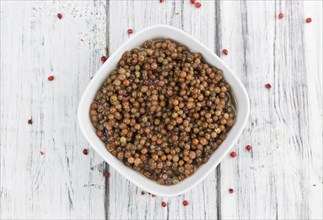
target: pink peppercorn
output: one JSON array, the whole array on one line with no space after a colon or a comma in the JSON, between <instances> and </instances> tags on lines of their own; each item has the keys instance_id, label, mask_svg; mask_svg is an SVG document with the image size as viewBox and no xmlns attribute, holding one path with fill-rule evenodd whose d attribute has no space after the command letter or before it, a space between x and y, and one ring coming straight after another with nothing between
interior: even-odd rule
<instances>
[{"instance_id":1,"label":"pink peppercorn","mask_svg":"<svg viewBox=\"0 0 323 220\"><path fill-rule=\"evenodd\" d=\"M61 13L58 13L57 16L59 19L63 19L61 18L63 17Z\"/></svg>"},{"instance_id":2,"label":"pink peppercorn","mask_svg":"<svg viewBox=\"0 0 323 220\"><path fill-rule=\"evenodd\" d=\"M54 76L52 75L48 77L49 82L50 81L53 81L54 80Z\"/></svg>"},{"instance_id":3,"label":"pink peppercorn","mask_svg":"<svg viewBox=\"0 0 323 220\"><path fill-rule=\"evenodd\" d=\"M281 19L285 16L284 15L283 13L279 13L278 16L279 19Z\"/></svg>"},{"instance_id":4,"label":"pink peppercorn","mask_svg":"<svg viewBox=\"0 0 323 220\"><path fill-rule=\"evenodd\" d=\"M107 59L107 57L103 56L101 58L102 63L104 63Z\"/></svg>"},{"instance_id":5,"label":"pink peppercorn","mask_svg":"<svg viewBox=\"0 0 323 220\"><path fill-rule=\"evenodd\" d=\"M133 30L132 29L128 29L127 32L129 35L133 33Z\"/></svg>"},{"instance_id":6,"label":"pink peppercorn","mask_svg":"<svg viewBox=\"0 0 323 220\"><path fill-rule=\"evenodd\" d=\"M267 83L266 85L265 83L265 86L267 89L271 89L272 85L271 87L271 84Z\"/></svg>"},{"instance_id":7,"label":"pink peppercorn","mask_svg":"<svg viewBox=\"0 0 323 220\"><path fill-rule=\"evenodd\" d=\"M195 5L196 8L200 8L201 7L201 3L200 2L196 2Z\"/></svg>"},{"instance_id":8,"label":"pink peppercorn","mask_svg":"<svg viewBox=\"0 0 323 220\"><path fill-rule=\"evenodd\" d=\"M234 158L237 156L237 153L233 151L233 152L230 153L230 155L233 159Z\"/></svg>"}]
</instances>

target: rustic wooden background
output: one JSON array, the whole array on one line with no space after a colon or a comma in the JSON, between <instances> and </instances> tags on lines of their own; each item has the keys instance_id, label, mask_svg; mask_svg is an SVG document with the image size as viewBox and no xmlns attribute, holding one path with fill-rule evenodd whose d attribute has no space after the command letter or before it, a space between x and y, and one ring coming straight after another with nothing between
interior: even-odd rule
<instances>
[{"instance_id":1,"label":"rustic wooden background","mask_svg":"<svg viewBox=\"0 0 323 220\"><path fill-rule=\"evenodd\" d=\"M165 1L104 1L6 1L1 1L1 96L0 219L7 219L105 219L322 219L322 27L322 1L251 1L214 1L200 0L202 7L198 9L191 5L189 0ZM141 195L141 190L112 169L91 148L87 156L83 155L82 150L90 147L79 131L76 119L76 112L79 100L90 79L102 64L100 60L107 46L112 54L128 37L127 29L132 28L135 32L154 24L168 24L181 29L195 37L221 57L236 72L248 91L251 103L251 111L248 125L234 148L239 157L233 159L228 156L209 177L196 187L184 195L171 199ZM110 179L102 176L105 169L111 173ZM245 150L247 143L253 146L252 153ZM161 208L161 201L169 202L167 208ZM314 20L309 25L304 21L309 16ZM186 208L181 204L185 198L190 204ZM224 56L221 51L226 47L230 55ZM55 80L50 82L46 79L50 75L55 75ZM269 91L263 86L271 82L272 87ZM285 16L282 20L276 17L281 11ZM28 125L27 120L32 117L34 124ZM57 19L57 13L62 13L63 19ZM232 188L236 191L229 195L228 188Z\"/></svg>"}]
</instances>

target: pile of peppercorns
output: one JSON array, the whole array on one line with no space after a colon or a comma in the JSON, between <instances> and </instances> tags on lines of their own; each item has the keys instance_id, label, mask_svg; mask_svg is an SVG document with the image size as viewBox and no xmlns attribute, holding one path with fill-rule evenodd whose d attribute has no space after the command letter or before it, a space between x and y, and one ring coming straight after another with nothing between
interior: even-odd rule
<instances>
[{"instance_id":1,"label":"pile of peppercorns","mask_svg":"<svg viewBox=\"0 0 323 220\"><path fill-rule=\"evenodd\" d=\"M235 115L234 101L229 86L224 80L222 70L204 63L200 53L189 51L187 47L168 39L154 41L149 40L144 43L143 48L135 48L124 53L119 61L117 68L111 72L96 95L90 109L90 117L97 135L105 144L108 151L128 166L162 185L170 185L175 184L193 174L199 166L207 162L212 154L224 140L230 128L234 125Z\"/></svg>"}]
</instances>

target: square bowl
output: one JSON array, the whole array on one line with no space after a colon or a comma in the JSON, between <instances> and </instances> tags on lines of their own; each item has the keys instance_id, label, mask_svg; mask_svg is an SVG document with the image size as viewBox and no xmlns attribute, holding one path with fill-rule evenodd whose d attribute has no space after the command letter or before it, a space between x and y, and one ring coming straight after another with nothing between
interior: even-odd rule
<instances>
[{"instance_id":1,"label":"square bowl","mask_svg":"<svg viewBox=\"0 0 323 220\"><path fill-rule=\"evenodd\" d=\"M167 197L176 196L185 193L199 183L210 174L230 150L240 135L247 121L249 113L249 100L247 92L242 84L233 72L221 59L205 46L186 33L173 27L165 25L156 25L147 28L135 34L131 37L113 53L97 72L87 87L80 101L78 109L78 120L82 133L93 148L107 163L133 183L144 190L156 195ZM169 38L178 42L186 46L192 51L200 52L207 63L223 70L223 75L225 79L230 85L234 95L237 109L236 116L236 120L234 125L229 132L225 140L211 156L206 164L201 165L194 174L175 185L168 186L160 185L156 182L149 179L132 169L126 166L120 161L106 150L104 143L96 136L95 131L90 119L89 112L90 106L94 98L96 93L100 88L102 84L113 69L116 68L118 62L124 52L133 48L141 46L145 41L159 38Z\"/></svg>"}]
</instances>

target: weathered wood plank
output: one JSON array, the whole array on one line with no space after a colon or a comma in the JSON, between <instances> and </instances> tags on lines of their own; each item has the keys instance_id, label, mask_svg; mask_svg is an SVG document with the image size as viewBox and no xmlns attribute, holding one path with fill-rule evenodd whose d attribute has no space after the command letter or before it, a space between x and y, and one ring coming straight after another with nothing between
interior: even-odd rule
<instances>
[{"instance_id":1,"label":"weathered wood plank","mask_svg":"<svg viewBox=\"0 0 323 220\"><path fill-rule=\"evenodd\" d=\"M197 38L214 50L215 12L215 3L211 1L203 3L204 7L197 9L187 1L167 1L161 4L157 1L110 1L110 8L111 10L110 19L114 21L110 23L110 51L112 52L122 43L128 38L127 29L132 28L135 32L152 25L157 24L168 24L184 30ZM141 195L139 189L113 170L109 181L110 201L109 210L111 219L152 219L156 218L163 219L167 218L170 219L205 219L217 218L216 201L216 177L215 173L206 179L204 183L182 196L175 198L168 199L162 198L153 198L148 195ZM190 207L185 207L181 204L185 198L190 202ZM168 201L168 208L164 208L160 205L162 201ZM121 10L114 10L117 8Z\"/></svg>"},{"instance_id":2,"label":"weathered wood plank","mask_svg":"<svg viewBox=\"0 0 323 220\"><path fill-rule=\"evenodd\" d=\"M88 144L80 134L76 121L76 112L79 99L90 78L100 66L100 56L104 52L106 16L104 1L70 2L6 1L1 3L1 158L1 186L0 190L1 200L1 219L8 219L73 218L104 218L104 179L102 175L102 159L90 150L88 157L82 154L83 148L88 148ZM56 77L53 82L48 82L47 77L52 74ZM60 21L56 16L59 12L64 15ZM28 126L27 121L32 116L33 124ZM45 155L40 155L40 151L44 151Z\"/></svg>"},{"instance_id":3,"label":"weathered wood plank","mask_svg":"<svg viewBox=\"0 0 323 220\"><path fill-rule=\"evenodd\" d=\"M323 219L323 213L322 206L323 200L322 196L323 192L322 160L323 156L322 151L322 89L322 59L323 35L322 30L323 14L322 10L323 6L323 2L316 2L313 1L304 3L304 12L303 14L304 18L310 17L314 20L312 23L303 27L304 34L303 35L303 42L304 46L303 50L304 56L304 62L306 73L305 83L308 85L306 97L308 106L308 122L302 122L309 125L305 128L308 130L302 130L303 135L309 134L306 137L308 143L305 151L302 151L302 155L307 159L303 163L307 173L306 177L309 184L305 184L307 189L304 193L307 193L307 201L309 201L308 210L309 218L314 219Z\"/></svg>"},{"instance_id":4,"label":"weathered wood plank","mask_svg":"<svg viewBox=\"0 0 323 220\"><path fill-rule=\"evenodd\" d=\"M222 2L220 6L221 10L221 29L222 49L226 48L230 51L228 56L221 56L228 65L232 67L245 86L249 94L251 107L249 122L242 135L233 150L238 153L238 157L233 159L228 156L221 164L221 186L223 190L221 192L221 213L223 219L237 219L241 218L260 219L272 219L275 215L275 204L272 199L272 190L270 189L271 177L271 160L262 160L272 148L267 148L268 139L270 138L266 130L270 132L270 117L267 112L269 108L270 93L265 89L264 84L270 81L273 70L273 43L275 35L275 2L271 1L253 2L250 3L243 1L237 2ZM251 154L245 150L246 144L251 144L253 147ZM234 194L229 194L229 187L234 189ZM261 160L254 160L255 156Z\"/></svg>"},{"instance_id":5,"label":"weathered wood plank","mask_svg":"<svg viewBox=\"0 0 323 220\"><path fill-rule=\"evenodd\" d=\"M216 219L218 214L217 205L217 191L216 170L200 184L195 187L190 191L175 199L176 203L170 205L169 212L169 219ZM182 25L180 28L194 37L209 48L214 51L217 43L215 40L216 23L218 22L216 19L216 3L213 1L202 1L202 7L198 9L188 1L183 1L182 21ZM185 208L182 204L184 199L189 201L189 206ZM174 199L170 199L172 202Z\"/></svg>"},{"instance_id":6,"label":"weathered wood plank","mask_svg":"<svg viewBox=\"0 0 323 220\"><path fill-rule=\"evenodd\" d=\"M321 118L320 111L322 105L321 82L322 69L320 60L322 60L321 22L320 11L323 5L317 2L263 1L259 2L249 1L222 1L222 37L223 47L228 47L230 55L224 59L237 73L246 87L250 96L251 107L250 122L235 147L239 155L237 159L228 158L221 163L221 187L227 189L231 187L235 189L235 193L228 198L226 190L222 191L221 200L222 219L322 219L322 209L318 208L318 204L322 204L322 175L322 168L321 164L322 152L322 124L317 122ZM313 16L315 22L306 25L305 20L307 16ZM247 144L251 144L253 148L251 154L244 149ZM264 88L265 83L271 83L273 87L270 91ZM277 16L280 11L285 14L284 19L278 20Z\"/></svg>"}]
</instances>

